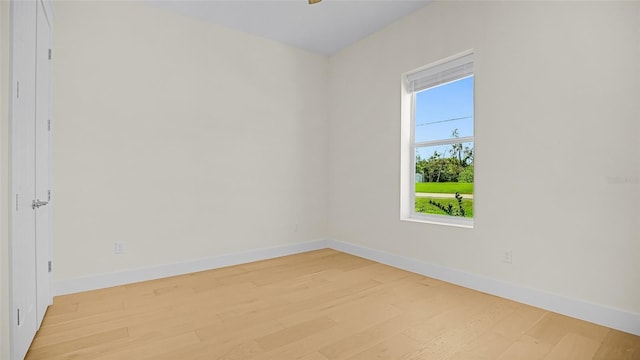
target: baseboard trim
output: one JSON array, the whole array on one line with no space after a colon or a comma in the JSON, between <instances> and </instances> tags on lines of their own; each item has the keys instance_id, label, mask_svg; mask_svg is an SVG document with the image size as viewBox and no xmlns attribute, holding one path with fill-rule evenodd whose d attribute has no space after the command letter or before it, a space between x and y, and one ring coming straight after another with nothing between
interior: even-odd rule
<instances>
[{"instance_id":1,"label":"baseboard trim","mask_svg":"<svg viewBox=\"0 0 640 360\"><path fill-rule=\"evenodd\" d=\"M584 301L485 277L479 275L432 264L415 259L386 252L351 243L329 239L325 239L259 249L191 261L89 276L56 281L53 285L55 296L110 287L236 265L326 248L330 248L346 253L472 289L519 302L640 336L640 315L626 311Z\"/></svg>"},{"instance_id":2,"label":"baseboard trim","mask_svg":"<svg viewBox=\"0 0 640 360\"><path fill-rule=\"evenodd\" d=\"M53 285L54 295L56 296L111 287L190 273L236 265L321 249L327 248L327 240L315 240L247 251L191 261L134 269L118 272L106 273L56 281Z\"/></svg>"},{"instance_id":3,"label":"baseboard trim","mask_svg":"<svg viewBox=\"0 0 640 360\"><path fill-rule=\"evenodd\" d=\"M547 292L541 290L524 287L519 285L453 269L430 264L419 260L389 253L350 243L328 239L327 246L336 250L405 270L434 278L489 294L509 299L547 310L608 327L640 336L640 315L626 311L592 303Z\"/></svg>"}]
</instances>

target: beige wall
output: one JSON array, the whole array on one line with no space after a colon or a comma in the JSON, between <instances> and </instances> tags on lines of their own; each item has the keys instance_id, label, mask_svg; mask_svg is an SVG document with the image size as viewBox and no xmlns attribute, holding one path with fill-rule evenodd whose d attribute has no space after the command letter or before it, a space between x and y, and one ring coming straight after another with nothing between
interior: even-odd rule
<instances>
[{"instance_id":1,"label":"beige wall","mask_svg":"<svg viewBox=\"0 0 640 360\"><path fill-rule=\"evenodd\" d=\"M56 26L54 34L54 159L54 241L55 281L79 277L185 261L323 238L326 234L327 58L280 44L174 14L142 3L120 2L62 2L55 2ZM112 253L115 240L127 243L127 254L117 256Z\"/></svg>"},{"instance_id":2,"label":"beige wall","mask_svg":"<svg viewBox=\"0 0 640 360\"><path fill-rule=\"evenodd\" d=\"M568 2L551 3L507 2L436 2L330 58L329 237L497 280L640 314L640 244L638 240L640 217L640 105L640 41L640 3ZM400 74L467 49L475 49L475 122L476 150L475 229L467 229L399 221L400 137ZM503 249L513 249L513 264L501 263Z\"/></svg>"},{"instance_id":3,"label":"beige wall","mask_svg":"<svg viewBox=\"0 0 640 360\"><path fill-rule=\"evenodd\" d=\"M0 327L0 359L8 359L9 353L9 284L8 261L9 215L10 203L8 194L9 188L8 163L9 155L8 132L8 121L9 117L8 108L9 78L9 3L5 1L0 1L0 205Z\"/></svg>"}]
</instances>

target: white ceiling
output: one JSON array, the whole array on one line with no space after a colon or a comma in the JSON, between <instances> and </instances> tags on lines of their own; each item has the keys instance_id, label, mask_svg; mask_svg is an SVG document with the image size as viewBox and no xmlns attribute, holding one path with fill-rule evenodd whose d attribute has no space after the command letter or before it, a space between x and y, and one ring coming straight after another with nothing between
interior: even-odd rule
<instances>
[{"instance_id":1,"label":"white ceiling","mask_svg":"<svg viewBox=\"0 0 640 360\"><path fill-rule=\"evenodd\" d=\"M396 20L426 5L431 0L324 0L318 4L308 5L307 0L237 0L233 1L211 0L200 1L184 0L180 1L150 0L154 5L186 15L197 17L220 25L326 55L330 55L351 44L375 32Z\"/></svg>"}]
</instances>

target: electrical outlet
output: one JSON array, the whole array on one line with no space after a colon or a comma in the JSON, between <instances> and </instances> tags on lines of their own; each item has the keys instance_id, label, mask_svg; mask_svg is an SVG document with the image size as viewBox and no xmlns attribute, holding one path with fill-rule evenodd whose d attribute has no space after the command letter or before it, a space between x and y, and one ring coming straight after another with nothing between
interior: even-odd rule
<instances>
[{"instance_id":1,"label":"electrical outlet","mask_svg":"<svg viewBox=\"0 0 640 360\"><path fill-rule=\"evenodd\" d=\"M511 264L513 259L512 258L512 250L510 249L505 249L503 252L502 262L504 263Z\"/></svg>"},{"instance_id":2,"label":"electrical outlet","mask_svg":"<svg viewBox=\"0 0 640 360\"><path fill-rule=\"evenodd\" d=\"M299 226L297 223L293 225L293 232L298 232L299 230Z\"/></svg>"},{"instance_id":3,"label":"electrical outlet","mask_svg":"<svg viewBox=\"0 0 640 360\"><path fill-rule=\"evenodd\" d=\"M122 242L115 242L114 245L114 254L124 254L126 251L126 244Z\"/></svg>"}]
</instances>

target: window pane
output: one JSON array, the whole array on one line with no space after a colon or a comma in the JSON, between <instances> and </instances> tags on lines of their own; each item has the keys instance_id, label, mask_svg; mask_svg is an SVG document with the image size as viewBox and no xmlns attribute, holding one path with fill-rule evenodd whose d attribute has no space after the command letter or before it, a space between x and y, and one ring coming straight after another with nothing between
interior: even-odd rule
<instances>
[{"instance_id":1,"label":"window pane","mask_svg":"<svg viewBox=\"0 0 640 360\"><path fill-rule=\"evenodd\" d=\"M416 93L415 114L415 141L419 142L446 139L453 137L460 137L473 136L473 76L425 90Z\"/></svg>"},{"instance_id":2,"label":"window pane","mask_svg":"<svg viewBox=\"0 0 640 360\"><path fill-rule=\"evenodd\" d=\"M416 183L423 182L450 182L473 183L473 171L474 146L473 142L424 147L416 148ZM466 175L471 171L471 176Z\"/></svg>"},{"instance_id":3,"label":"window pane","mask_svg":"<svg viewBox=\"0 0 640 360\"><path fill-rule=\"evenodd\" d=\"M416 148L415 173L415 211L422 213L458 216L473 217L473 188L474 146L473 142L424 147ZM456 193L459 194L460 199L456 198Z\"/></svg>"}]
</instances>

